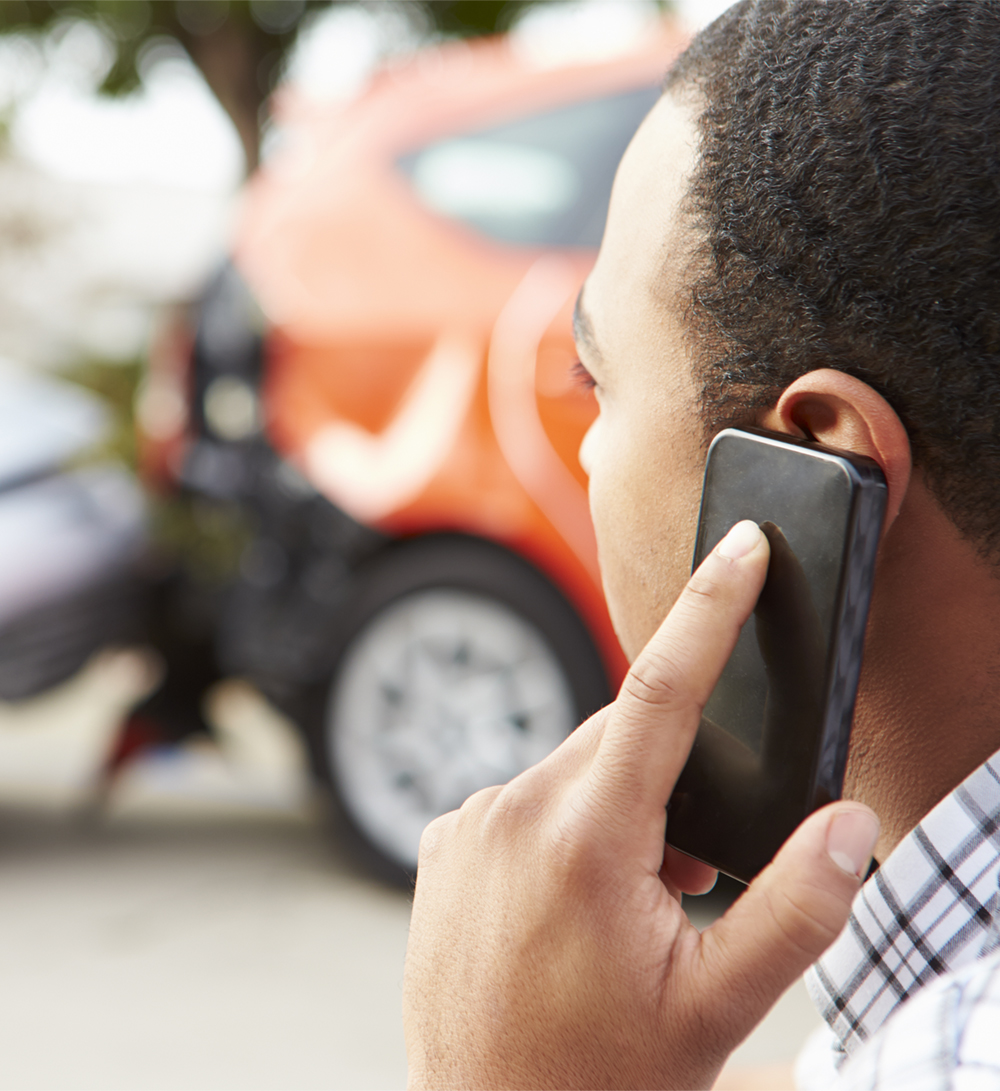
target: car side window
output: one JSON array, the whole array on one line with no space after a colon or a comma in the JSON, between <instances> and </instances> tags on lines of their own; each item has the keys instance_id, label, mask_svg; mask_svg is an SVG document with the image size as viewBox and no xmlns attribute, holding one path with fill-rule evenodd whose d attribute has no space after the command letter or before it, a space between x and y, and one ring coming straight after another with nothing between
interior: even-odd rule
<instances>
[{"instance_id":1,"label":"car side window","mask_svg":"<svg viewBox=\"0 0 1000 1091\"><path fill-rule=\"evenodd\" d=\"M521 245L598 247L602 237L614 175L620 159L637 127L660 96L658 87L646 88L588 100L427 145L396 160L423 202L433 211L470 225L495 240Z\"/></svg>"}]
</instances>

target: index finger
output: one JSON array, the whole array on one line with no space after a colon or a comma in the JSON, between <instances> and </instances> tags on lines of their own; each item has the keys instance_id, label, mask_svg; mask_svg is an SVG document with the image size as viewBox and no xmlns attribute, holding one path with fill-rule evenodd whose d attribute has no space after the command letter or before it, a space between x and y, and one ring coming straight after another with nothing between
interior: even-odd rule
<instances>
[{"instance_id":1,"label":"index finger","mask_svg":"<svg viewBox=\"0 0 1000 1091\"><path fill-rule=\"evenodd\" d=\"M752 612L766 578L769 555L768 541L755 522L748 520L736 524L697 569L663 623L632 666L611 709L592 768L596 788L619 813L642 811L661 816L687 758L705 705L737 641L740 629Z\"/></svg>"}]
</instances>

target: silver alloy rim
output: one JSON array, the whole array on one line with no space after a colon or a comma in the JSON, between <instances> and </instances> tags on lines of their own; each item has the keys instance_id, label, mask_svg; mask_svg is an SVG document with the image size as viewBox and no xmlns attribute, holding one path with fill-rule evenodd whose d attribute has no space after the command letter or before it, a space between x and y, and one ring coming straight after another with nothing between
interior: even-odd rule
<instances>
[{"instance_id":1,"label":"silver alloy rim","mask_svg":"<svg viewBox=\"0 0 1000 1091\"><path fill-rule=\"evenodd\" d=\"M495 599L465 591L435 588L409 594L376 614L353 640L341 663L326 713L327 741L340 794L358 826L387 856L406 867L415 867L422 830L433 818L459 806L472 793L487 786L505 783L552 751L575 727L574 700L563 671L547 642L530 622Z\"/></svg>"}]
</instances>

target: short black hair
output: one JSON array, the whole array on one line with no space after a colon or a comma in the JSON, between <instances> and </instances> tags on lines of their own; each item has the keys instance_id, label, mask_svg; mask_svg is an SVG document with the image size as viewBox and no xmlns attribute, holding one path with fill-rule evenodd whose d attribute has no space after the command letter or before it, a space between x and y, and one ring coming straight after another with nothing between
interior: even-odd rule
<instances>
[{"instance_id":1,"label":"short black hair","mask_svg":"<svg viewBox=\"0 0 1000 1091\"><path fill-rule=\"evenodd\" d=\"M888 399L908 430L914 457L941 505L965 537L993 562L1000 561L1000 4L986 0L743 0L700 34L668 74L664 89L699 104L700 155L687 201L700 238L689 311L703 385L707 435L728 424L748 422L798 376L818 367L834 367L863 379Z\"/></svg>"}]
</instances>

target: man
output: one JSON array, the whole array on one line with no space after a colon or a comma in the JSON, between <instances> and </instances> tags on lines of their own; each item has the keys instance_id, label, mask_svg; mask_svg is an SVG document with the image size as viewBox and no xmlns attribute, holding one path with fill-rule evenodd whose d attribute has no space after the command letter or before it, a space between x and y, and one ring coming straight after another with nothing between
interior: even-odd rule
<instances>
[{"instance_id":1,"label":"man","mask_svg":"<svg viewBox=\"0 0 1000 1091\"><path fill-rule=\"evenodd\" d=\"M834 944L810 973L810 986L835 1034L842 1086L947 1086L961 1067L1000 1082L1000 1047L989 1024L1000 989L997 876L1000 834L1000 578L1000 7L985 0L747 0L704 31L669 74L665 90L619 167L602 251L578 303L578 346L602 410L583 447L608 604L632 669L618 698L536 768L432 824L423 841L403 998L413 1085L433 1087L710 1087L727 1056L794 979ZM730 422L803 437L877 459L888 482L888 502L843 801L811 816L725 917L699 936L684 916L679 897L711 885L711 870L664 847L664 810L708 696L763 583L768 546L753 524L739 524L685 587L706 448L712 434ZM879 868L847 915L873 852Z\"/></svg>"}]
</instances>

